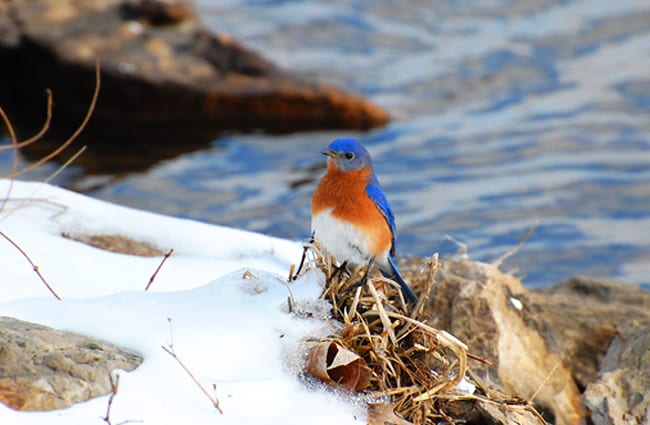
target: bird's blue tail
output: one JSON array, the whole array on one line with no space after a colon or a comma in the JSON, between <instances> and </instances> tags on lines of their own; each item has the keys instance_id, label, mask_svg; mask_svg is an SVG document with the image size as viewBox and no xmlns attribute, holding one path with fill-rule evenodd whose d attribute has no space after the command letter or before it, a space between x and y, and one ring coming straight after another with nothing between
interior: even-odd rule
<instances>
[{"instance_id":1,"label":"bird's blue tail","mask_svg":"<svg viewBox=\"0 0 650 425\"><path fill-rule=\"evenodd\" d=\"M384 276L395 281L400 285L401 289L406 301L410 302L417 303L418 299L417 297L409 286L404 280L399 271L391 255L389 255L388 259L391 269L390 271L381 270Z\"/></svg>"}]
</instances>

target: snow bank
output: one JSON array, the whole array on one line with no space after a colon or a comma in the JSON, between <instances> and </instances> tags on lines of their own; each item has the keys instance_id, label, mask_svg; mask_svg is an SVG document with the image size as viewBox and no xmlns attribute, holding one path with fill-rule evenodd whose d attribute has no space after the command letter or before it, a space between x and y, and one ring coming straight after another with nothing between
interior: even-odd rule
<instances>
[{"instance_id":1,"label":"snow bank","mask_svg":"<svg viewBox=\"0 0 650 425\"><path fill-rule=\"evenodd\" d=\"M289 292L286 282L290 264L300 261L301 244L268 236L125 208L38 183L14 182L10 200L0 213L0 229L24 249L63 300L58 301L47 291L21 253L4 239L0 239L0 314L104 339L144 355L144 364L132 373L120 373L120 388L111 410L112 424L133 420L156 425L187 423L197 424L296 423L364 423L363 412L353 402L317 386L308 385L299 378L304 337L327 335L329 328L323 318L305 319L286 312ZM108 397L101 397L65 410L37 413L16 412L0 404L0 424L80 424L103 423ZM149 292L143 290L162 257L147 258L108 252L62 237L62 233L87 234L118 234L175 252L162 267ZM207 388L216 385L216 394L225 413L220 415L170 355L160 347L172 343L177 354ZM289 286L292 294L303 306L314 305L320 291L319 275L309 274ZM9 193L9 181L1 180L0 193Z\"/></svg>"}]
</instances>

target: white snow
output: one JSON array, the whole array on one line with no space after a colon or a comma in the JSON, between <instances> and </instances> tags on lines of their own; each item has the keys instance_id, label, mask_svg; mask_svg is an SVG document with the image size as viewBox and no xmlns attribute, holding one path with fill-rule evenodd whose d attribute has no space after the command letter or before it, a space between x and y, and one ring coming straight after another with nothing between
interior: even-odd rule
<instances>
[{"instance_id":1,"label":"white snow","mask_svg":"<svg viewBox=\"0 0 650 425\"><path fill-rule=\"evenodd\" d=\"M352 424L365 423L364 411L353 399L305 382L300 377L305 338L327 335L332 327L321 317L303 318L287 312L288 289L286 282L290 265L298 263L302 252L301 244L248 232L134 210L92 199L44 184L19 182L0 181L0 200L10 193L10 200L0 211L0 230L22 247L63 300L58 302L47 290L22 254L6 240L0 237L0 314L93 336L142 354L145 362L133 372L120 372L120 388L112 403L111 420L113 425L127 421L159 425L186 423L197 424ZM0 424L104 424L108 395L65 409L48 412L18 412L0 404ZM117 234L152 244L165 252L172 247L175 252L161 268L149 292L143 290L163 257L146 258L108 252L60 236L63 232L88 235ZM288 286L300 307L317 309L321 277L311 272ZM224 415L220 415L171 356L160 347L172 343L177 354L210 392L214 383Z\"/></svg>"}]
</instances>

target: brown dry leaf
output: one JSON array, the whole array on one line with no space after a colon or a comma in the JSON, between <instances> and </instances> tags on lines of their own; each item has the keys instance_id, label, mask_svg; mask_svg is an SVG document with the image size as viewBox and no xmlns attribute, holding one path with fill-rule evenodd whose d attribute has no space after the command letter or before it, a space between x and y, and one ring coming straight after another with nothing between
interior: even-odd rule
<instances>
[{"instance_id":1,"label":"brown dry leaf","mask_svg":"<svg viewBox=\"0 0 650 425\"><path fill-rule=\"evenodd\" d=\"M413 425L412 423L396 415L394 411L394 403L377 403L368 405L368 425Z\"/></svg>"},{"instance_id":2,"label":"brown dry leaf","mask_svg":"<svg viewBox=\"0 0 650 425\"><path fill-rule=\"evenodd\" d=\"M349 390L360 391L368 387L370 376L370 371L364 359L336 342L320 342L311 350L308 356L305 368L312 375L329 384L338 385Z\"/></svg>"}]
</instances>

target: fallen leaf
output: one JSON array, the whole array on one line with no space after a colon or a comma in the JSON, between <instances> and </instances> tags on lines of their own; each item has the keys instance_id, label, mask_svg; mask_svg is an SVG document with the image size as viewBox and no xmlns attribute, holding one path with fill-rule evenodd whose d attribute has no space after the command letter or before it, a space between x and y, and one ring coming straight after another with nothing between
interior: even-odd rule
<instances>
[{"instance_id":1,"label":"fallen leaf","mask_svg":"<svg viewBox=\"0 0 650 425\"><path fill-rule=\"evenodd\" d=\"M377 403L368 405L368 425L413 425L412 423L396 415L394 411L394 404L390 403Z\"/></svg>"},{"instance_id":2,"label":"fallen leaf","mask_svg":"<svg viewBox=\"0 0 650 425\"><path fill-rule=\"evenodd\" d=\"M307 358L306 367L307 372L316 377L329 384L337 385L349 390L360 391L364 389L368 386L370 377L370 371L364 359L336 342L321 342L312 348Z\"/></svg>"}]
</instances>

